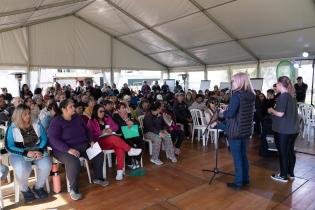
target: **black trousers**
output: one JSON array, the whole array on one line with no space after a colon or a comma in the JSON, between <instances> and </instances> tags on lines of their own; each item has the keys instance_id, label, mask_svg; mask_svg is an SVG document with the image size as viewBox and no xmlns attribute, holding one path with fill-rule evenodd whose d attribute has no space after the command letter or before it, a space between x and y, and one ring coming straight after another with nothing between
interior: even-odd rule
<instances>
[{"instance_id":1,"label":"black trousers","mask_svg":"<svg viewBox=\"0 0 315 210\"><path fill-rule=\"evenodd\" d=\"M174 130L170 132L173 143L175 143L175 148L179 149L180 148L183 141L185 137L185 135L184 131L180 130Z\"/></svg>"},{"instance_id":2,"label":"black trousers","mask_svg":"<svg viewBox=\"0 0 315 210\"><path fill-rule=\"evenodd\" d=\"M179 123L183 125L184 127L185 136L188 137L190 136L189 128L189 124L187 120L188 119L177 119L177 123Z\"/></svg>"},{"instance_id":3,"label":"black trousers","mask_svg":"<svg viewBox=\"0 0 315 210\"><path fill-rule=\"evenodd\" d=\"M66 175L70 185L70 189L76 191L74 192L79 192L79 177L81 166L81 164L79 158L64 152L53 151L54 156L62 163L65 164ZM100 153L91 160L92 164L93 164L94 174L94 178L97 179L103 179L103 167L104 157L103 153ZM91 146L87 143L85 144L77 145L77 146L73 148L77 150L80 152L80 156L88 159L86 152L86 149Z\"/></svg>"},{"instance_id":4,"label":"black trousers","mask_svg":"<svg viewBox=\"0 0 315 210\"><path fill-rule=\"evenodd\" d=\"M125 142L130 146L134 148L137 148L142 149L143 152L145 144L144 141L139 137L135 137L133 138L125 139ZM142 151L138 156L134 156L132 157L128 156L127 152L126 155L125 160L127 165L132 165L133 161L133 160L137 160L140 164L142 153Z\"/></svg>"},{"instance_id":5,"label":"black trousers","mask_svg":"<svg viewBox=\"0 0 315 210\"><path fill-rule=\"evenodd\" d=\"M287 178L288 174L292 176L294 176L294 169L296 161L296 157L295 153L294 148L295 141L298 135L299 134L287 134L275 133L275 143L278 150L280 167L280 176Z\"/></svg>"}]
</instances>

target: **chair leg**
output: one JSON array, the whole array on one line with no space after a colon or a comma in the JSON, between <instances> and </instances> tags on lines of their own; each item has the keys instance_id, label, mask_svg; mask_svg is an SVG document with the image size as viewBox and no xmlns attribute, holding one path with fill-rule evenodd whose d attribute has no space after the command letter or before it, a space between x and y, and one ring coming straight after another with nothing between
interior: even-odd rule
<instances>
[{"instance_id":1,"label":"chair leg","mask_svg":"<svg viewBox=\"0 0 315 210\"><path fill-rule=\"evenodd\" d=\"M202 130L199 129L197 130L198 134L198 143L200 140L200 131Z\"/></svg>"},{"instance_id":2,"label":"chair leg","mask_svg":"<svg viewBox=\"0 0 315 210\"><path fill-rule=\"evenodd\" d=\"M1 185L1 181L0 184L0 209L3 209L4 207L3 199Z\"/></svg>"},{"instance_id":3,"label":"chair leg","mask_svg":"<svg viewBox=\"0 0 315 210\"><path fill-rule=\"evenodd\" d=\"M110 169L111 167L112 169L112 155L111 154L107 154L108 165Z\"/></svg>"},{"instance_id":4,"label":"chair leg","mask_svg":"<svg viewBox=\"0 0 315 210\"><path fill-rule=\"evenodd\" d=\"M203 146L206 146L206 136L202 134L204 134L204 129L201 129L203 130L199 130L201 131L202 139Z\"/></svg>"},{"instance_id":5,"label":"chair leg","mask_svg":"<svg viewBox=\"0 0 315 210\"><path fill-rule=\"evenodd\" d=\"M1 156L2 160L2 163L8 166L9 168L9 170L7 176L7 182L10 183L11 183L11 176L10 171L12 170L12 166L10 166L9 159L9 158L8 154L3 155Z\"/></svg>"},{"instance_id":6,"label":"chair leg","mask_svg":"<svg viewBox=\"0 0 315 210\"><path fill-rule=\"evenodd\" d=\"M192 134L191 143L193 143L194 138L194 134L195 130L196 129L192 128Z\"/></svg>"},{"instance_id":7,"label":"chair leg","mask_svg":"<svg viewBox=\"0 0 315 210\"><path fill-rule=\"evenodd\" d=\"M107 177L106 171L107 164L106 160L107 162L107 158L106 155L107 157L106 153L104 153L104 157L103 170L103 177L105 181Z\"/></svg>"},{"instance_id":8,"label":"chair leg","mask_svg":"<svg viewBox=\"0 0 315 210\"><path fill-rule=\"evenodd\" d=\"M50 193L50 187L49 178L47 178L46 183L46 189L47 193Z\"/></svg>"},{"instance_id":9,"label":"chair leg","mask_svg":"<svg viewBox=\"0 0 315 210\"><path fill-rule=\"evenodd\" d=\"M143 160L141 155L140 166L143 167Z\"/></svg>"},{"instance_id":10,"label":"chair leg","mask_svg":"<svg viewBox=\"0 0 315 210\"><path fill-rule=\"evenodd\" d=\"M14 174L14 183L15 197L15 203L18 203L19 201L19 196L20 192L19 187L19 183L17 182L15 172Z\"/></svg>"},{"instance_id":11,"label":"chair leg","mask_svg":"<svg viewBox=\"0 0 315 210\"><path fill-rule=\"evenodd\" d=\"M90 172L88 161L88 160L85 159L84 161L86 168L88 176L89 181L90 185L92 182Z\"/></svg>"},{"instance_id":12,"label":"chair leg","mask_svg":"<svg viewBox=\"0 0 315 210\"><path fill-rule=\"evenodd\" d=\"M70 192L70 185L68 180L66 176L66 180L67 192L71 193Z\"/></svg>"},{"instance_id":13,"label":"chair leg","mask_svg":"<svg viewBox=\"0 0 315 210\"><path fill-rule=\"evenodd\" d=\"M149 153L151 157L152 155L152 149L153 151L152 146L152 142L150 140L149 145Z\"/></svg>"}]
</instances>

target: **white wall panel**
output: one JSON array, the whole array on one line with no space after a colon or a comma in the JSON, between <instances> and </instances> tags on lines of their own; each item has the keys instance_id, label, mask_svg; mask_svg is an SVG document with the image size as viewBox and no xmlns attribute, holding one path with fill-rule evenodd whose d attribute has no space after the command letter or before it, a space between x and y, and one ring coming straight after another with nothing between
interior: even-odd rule
<instances>
[{"instance_id":1,"label":"white wall panel","mask_svg":"<svg viewBox=\"0 0 315 210\"><path fill-rule=\"evenodd\" d=\"M0 33L0 64L5 65L27 65L28 61L27 54L27 37L25 28L21 28L21 29L14 30L6 32Z\"/></svg>"},{"instance_id":2,"label":"white wall panel","mask_svg":"<svg viewBox=\"0 0 315 210\"><path fill-rule=\"evenodd\" d=\"M74 17L68 17L48 22L41 24L30 26L31 50L31 65L48 66L60 66L83 67L108 67L110 64L109 58L110 52L110 41L109 37L100 31L92 27L80 20Z\"/></svg>"}]
</instances>

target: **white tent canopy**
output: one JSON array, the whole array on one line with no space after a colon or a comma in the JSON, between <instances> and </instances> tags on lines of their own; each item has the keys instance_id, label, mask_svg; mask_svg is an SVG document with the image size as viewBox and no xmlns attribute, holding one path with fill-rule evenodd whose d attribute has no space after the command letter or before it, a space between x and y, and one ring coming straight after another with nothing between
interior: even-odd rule
<instances>
[{"instance_id":1,"label":"white tent canopy","mask_svg":"<svg viewBox=\"0 0 315 210\"><path fill-rule=\"evenodd\" d=\"M0 65L17 65L42 67L101 68L99 69L115 68L157 70L188 66L201 66L227 63L250 62L287 57L298 57L303 50L315 53L315 3L311 0L179 0L41 0L0 0Z\"/></svg>"}]
</instances>

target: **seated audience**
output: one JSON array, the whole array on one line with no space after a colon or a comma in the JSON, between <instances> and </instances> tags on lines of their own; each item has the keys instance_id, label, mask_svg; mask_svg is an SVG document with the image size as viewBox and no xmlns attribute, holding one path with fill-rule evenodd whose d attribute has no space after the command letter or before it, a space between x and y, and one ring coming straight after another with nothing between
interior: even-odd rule
<instances>
[{"instance_id":1,"label":"seated audience","mask_svg":"<svg viewBox=\"0 0 315 210\"><path fill-rule=\"evenodd\" d=\"M7 101L8 104L10 104L13 98L11 94L9 93L8 92L7 88L5 87L0 89L2 90L2 95L3 96L5 101Z\"/></svg>"},{"instance_id":2,"label":"seated audience","mask_svg":"<svg viewBox=\"0 0 315 210\"><path fill-rule=\"evenodd\" d=\"M31 98L27 98L24 100L24 104L28 106L29 108L30 106L31 114L32 122L34 122L38 120L38 117L40 113L40 110L38 106L34 102Z\"/></svg>"},{"instance_id":3,"label":"seated audience","mask_svg":"<svg viewBox=\"0 0 315 210\"><path fill-rule=\"evenodd\" d=\"M20 96L23 100L27 98L32 98L33 96L32 92L29 90L29 86L27 84L23 84L22 88L20 89L22 89L20 93Z\"/></svg>"},{"instance_id":4,"label":"seated audience","mask_svg":"<svg viewBox=\"0 0 315 210\"><path fill-rule=\"evenodd\" d=\"M165 149L167 158L168 158L174 163L178 162L177 161L177 160L174 153L174 149L171 138L170 134L167 131L167 126L163 119L162 115L160 113L161 109L161 105L160 102L154 102L151 106L151 111L147 112L144 118L143 125L144 123L144 134L145 138L150 139L152 142L152 156L150 160L153 163L157 165L162 165L163 163L159 158L159 156L161 148L161 144L163 144Z\"/></svg>"},{"instance_id":5,"label":"seated audience","mask_svg":"<svg viewBox=\"0 0 315 210\"><path fill-rule=\"evenodd\" d=\"M176 118L174 114L170 109L166 101L161 101L161 113L166 124L167 124L168 128L168 130L167 130L171 135L172 140L175 145L175 147L174 151L176 155L179 155L181 151L180 148L182 144L182 143L185 139L185 133L181 128L180 126L176 124Z\"/></svg>"},{"instance_id":6,"label":"seated audience","mask_svg":"<svg viewBox=\"0 0 315 210\"><path fill-rule=\"evenodd\" d=\"M204 101L204 96L201 94L197 94L196 99L193 103L189 108L189 110L194 109L198 109L202 111L204 111L208 108L207 107Z\"/></svg>"},{"instance_id":7,"label":"seated audience","mask_svg":"<svg viewBox=\"0 0 315 210\"><path fill-rule=\"evenodd\" d=\"M35 196L41 199L49 196L43 188L46 181L50 173L51 167L51 160L46 150L47 140L46 132L42 125L37 122L31 122L31 111L29 107L23 104L19 104L15 109L12 118L12 123L8 129L5 144L7 150L10 154L10 161L14 169L16 176L16 180L24 197L25 202L30 202L34 200ZM32 191L29 187L28 180L32 170L32 165L36 165L37 169L37 179Z\"/></svg>"},{"instance_id":8,"label":"seated audience","mask_svg":"<svg viewBox=\"0 0 315 210\"><path fill-rule=\"evenodd\" d=\"M192 122L190 113L188 107L184 101L184 94L182 93L180 93L176 95L176 100L174 104L173 108L177 123L179 123L183 125L184 127L185 135L187 139L189 136L189 123Z\"/></svg>"},{"instance_id":9,"label":"seated audience","mask_svg":"<svg viewBox=\"0 0 315 210\"><path fill-rule=\"evenodd\" d=\"M185 103L186 103L188 107L192 105L194 102L193 98L192 97L192 93L191 92L187 92L186 95L185 99Z\"/></svg>"},{"instance_id":10,"label":"seated audience","mask_svg":"<svg viewBox=\"0 0 315 210\"><path fill-rule=\"evenodd\" d=\"M95 97L91 97L89 98L88 107L86 107L83 114L86 116L90 119L91 119L91 114L92 116L93 109L96 104L96 102L94 98Z\"/></svg>"},{"instance_id":11,"label":"seated audience","mask_svg":"<svg viewBox=\"0 0 315 210\"><path fill-rule=\"evenodd\" d=\"M58 106L56 102L50 102L46 108L45 108L40 112L39 119L43 127L47 130L49 126L52 119L58 114L59 110Z\"/></svg>"},{"instance_id":12,"label":"seated audience","mask_svg":"<svg viewBox=\"0 0 315 210\"><path fill-rule=\"evenodd\" d=\"M117 160L117 171L116 180L123 180L123 174L125 154L127 151L129 156L135 156L140 154L142 150L140 149L136 149L132 147L133 145L130 146L124 142L121 138L115 135L111 135L113 131L111 126L107 125L105 121L105 110L103 106L99 105L95 105L93 109L92 115L90 120L89 120L87 125L92 135L93 141L99 143L101 148L104 150L114 149ZM105 135L102 137L100 136Z\"/></svg>"},{"instance_id":13,"label":"seated audience","mask_svg":"<svg viewBox=\"0 0 315 210\"><path fill-rule=\"evenodd\" d=\"M80 157L88 158L86 152L87 148L89 148L94 142L89 130L84 122L80 116L75 114L73 101L71 99L67 99L60 103L61 114L55 117L51 122L48 130L49 144L51 145L53 154L59 161L65 164L66 174L70 187L70 197L74 200L78 200L82 198L82 195L79 191L79 184L78 180L81 166ZM106 187L105 186L109 185L109 182L103 179L103 165L104 157L103 153L100 153L91 160L93 164L94 172L94 178L93 183Z\"/></svg>"},{"instance_id":14,"label":"seated audience","mask_svg":"<svg viewBox=\"0 0 315 210\"><path fill-rule=\"evenodd\" d=\"M209 124L210 122L210 128L215 129L220 129L224 131L225 131L226 125L219 120L219 112L218 108L216 104L217 103L217 99L213 98L210 98L207 102L206 104L208 108L204 111L206 123Z\"/></svg>"},{"instance_id":15,"label":"seated audience","mask_svg":"<svg viewBox=\"0 0 315 210\"><path fill-rule=\"evenodd\" d=\"M119 127L117 133L119 134L123 134L122 132L122 126L126 126L130 127L137 124L137 122L131 118L131 114L128 114L127 111L126 105L123 103L119 103L116 108L117 108L117 112L113 114L113 118L118 125ZM133 147L143 149L144 147L144 143L141 137L139 136L131 138L127 138L123 135L122 136L123 138L127 144ZM139 168L140 166L142 153L139 154L139 155L132 158L128 155L126 158L126 162L129 168L134 169Z\"/></svg>"}]
</instances>

